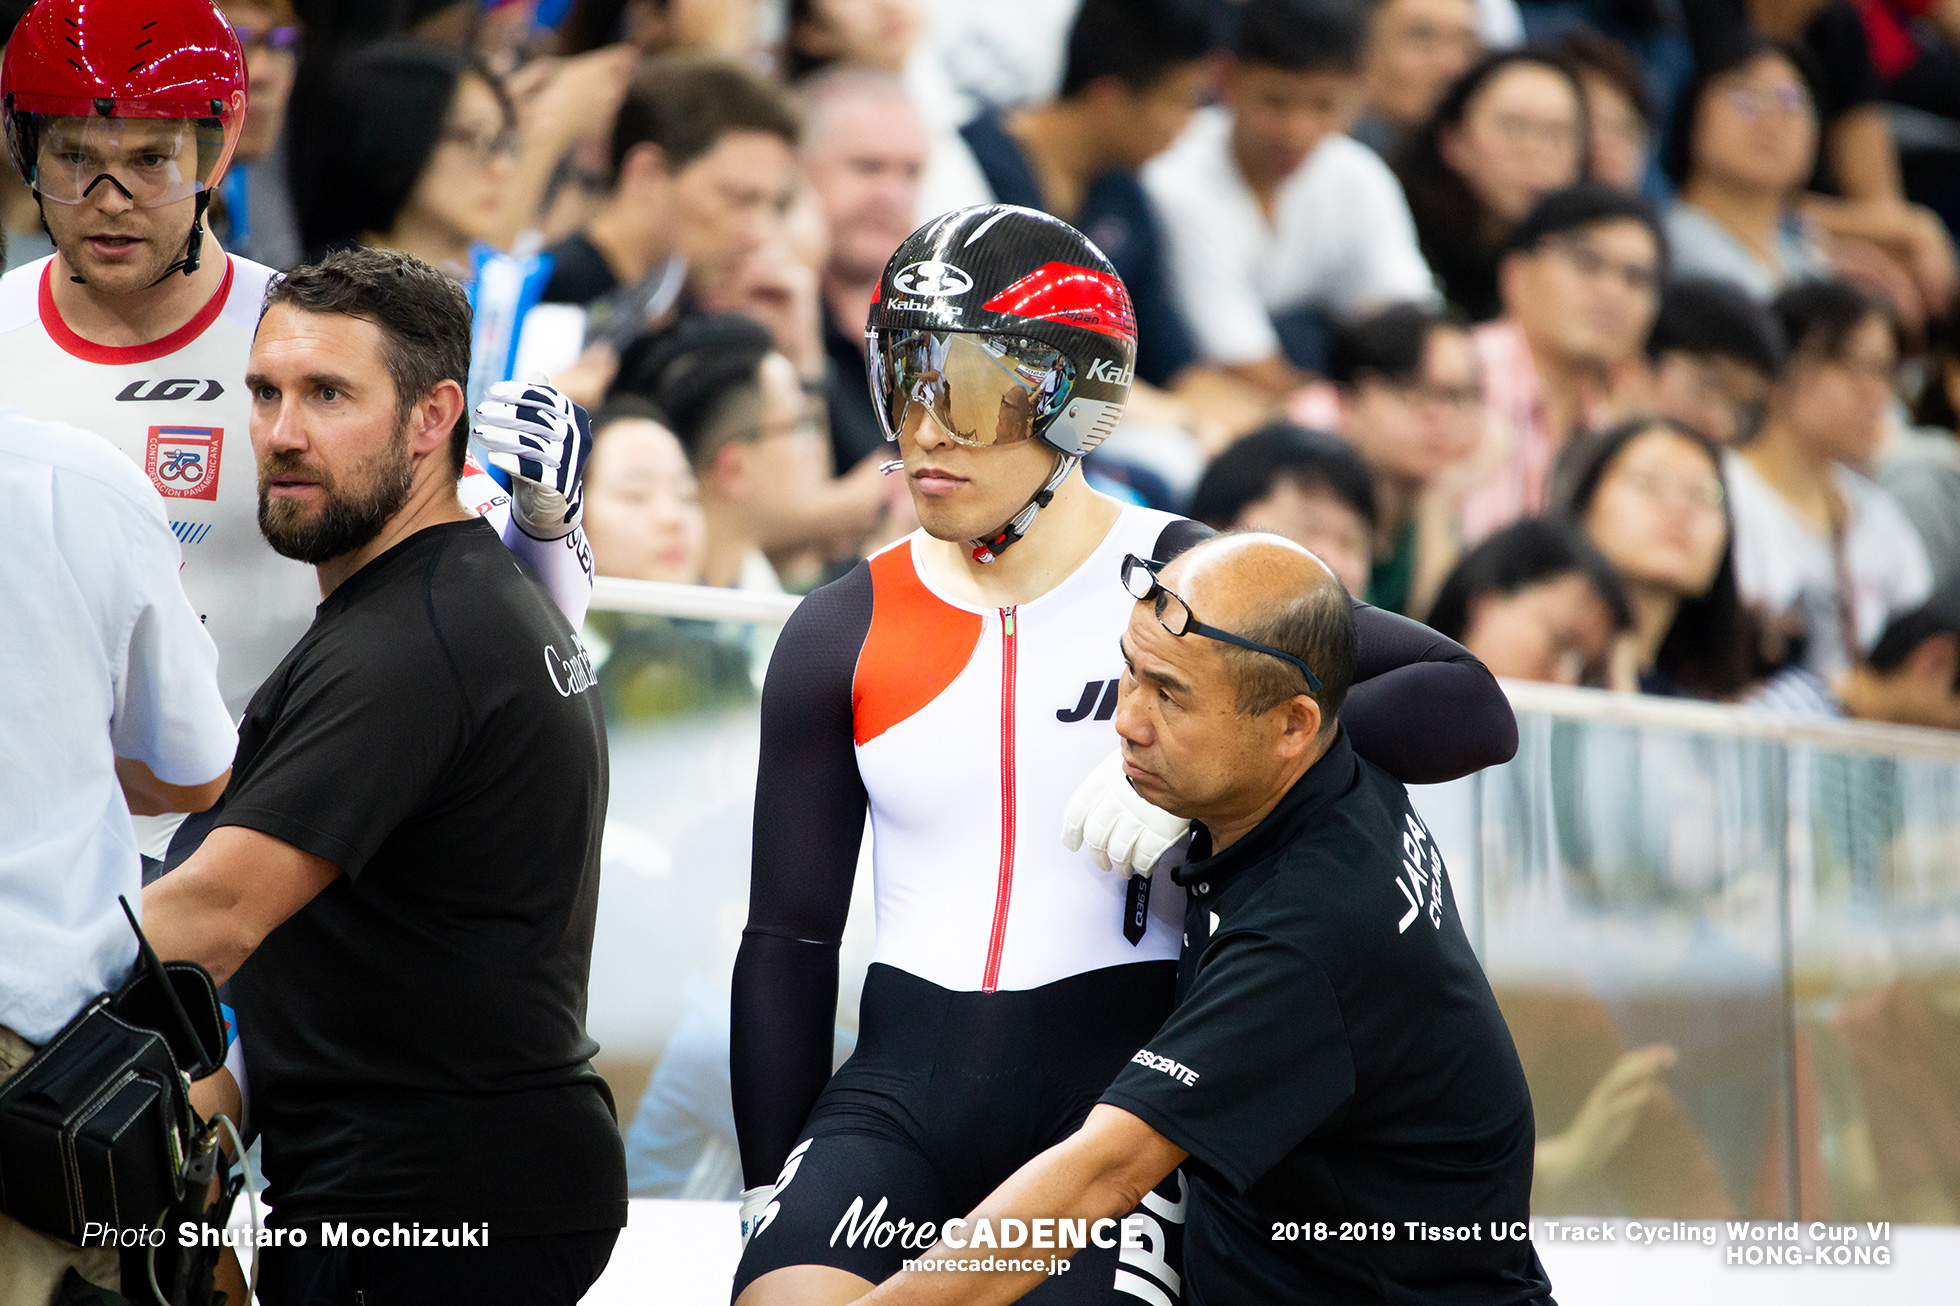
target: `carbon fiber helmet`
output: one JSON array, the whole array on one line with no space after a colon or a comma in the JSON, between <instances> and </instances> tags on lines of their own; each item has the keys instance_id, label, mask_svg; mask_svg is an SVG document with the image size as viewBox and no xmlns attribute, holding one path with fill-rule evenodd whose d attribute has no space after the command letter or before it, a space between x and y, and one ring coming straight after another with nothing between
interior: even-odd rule
<instances>
[{"instance_id":1,"label":"carbon fiber helmet","mask_svg":"<svg viewBox=\"0 0 1960 1306\"><path fill-rule=\"evenodd\" d=\"M1079 231L1053 216L1018 206L991 204L950 211L915 231L894 253L884 271L867 323L869 369L874 405L894 438L890 381L882 366L881 334L904 331L949 332L1030 340L1058 352L1064 362L1055 383L1041 393L1034 417L1033 435L1072 460L1088 454L1110 434L1123 412L1134 375L1137 325L1129 294L1107 257Z\"/></svg>"}]
</instances>

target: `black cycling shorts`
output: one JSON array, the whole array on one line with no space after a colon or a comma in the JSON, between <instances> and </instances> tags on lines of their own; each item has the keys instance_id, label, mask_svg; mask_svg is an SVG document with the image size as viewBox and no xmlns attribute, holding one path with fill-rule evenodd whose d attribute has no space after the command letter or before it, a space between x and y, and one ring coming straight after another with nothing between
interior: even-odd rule
<instances>
[{"instance_id":1,"label":"black cycling shorts","mask_svg":"<svg viewBox=\"0 0 1960 1306\"><path fill-rule=\"evenodd\" d=\"M733 1286L735 1297L763 1274L792 1265L826 1265L880 1283L932 1244L922 1227L963 1216L1029 1159L1075 1132L1117 1073L1160 1026L1172 1003L1176 963L1162 961L1102 969L1031 990L990 993L950 991L887 965L871 966L862 996L859 1046L822 1093L778 1183L774 1207L744 1252ZM1181 1254L1185 1188L1174 1172L1138 1210L1143 1246L1090 1246L1070 1254L1050 1249L970 1249L965 1255L1029 1259L1067 1256L1069 1265L1022 1300L1043 1305L1169 1306L1181 1300Z\"/></svg>"}]
</instances>

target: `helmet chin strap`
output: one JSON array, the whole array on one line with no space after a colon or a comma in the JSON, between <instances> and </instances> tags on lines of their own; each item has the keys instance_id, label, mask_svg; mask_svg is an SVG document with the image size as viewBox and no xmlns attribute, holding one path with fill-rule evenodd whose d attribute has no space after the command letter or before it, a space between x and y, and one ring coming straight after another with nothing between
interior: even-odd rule
<instances>
[{"instance_id":1,"label":"helmet chin strap","mask_svg":"<svg viewBox=\"0 0 1960 1306\"><path fill-rule=\"evenodd\" d=\"M180 270L186 277L191 277L198 271L201 261L201 251L204 235L203 220L209 206L211 193L207 188L197 192L194 220L187 238L184 256L161 273L150 285L159 284Z\"/></svg>"},{"instance_id":2,"label":"helmet chin strap","mask_svg":"<svg viewBox=\"0 0 1960 1306\"><path fill-rule=\"evenodd\" d=\"M993 535L971 541L973 558L978 564L993 563L1001 553L1024 537L1039 511L1050 503L1055 492L1081 460L1078 455L1061 454L1053 472L1026 505Z\"/></svg>"}]
</instances>

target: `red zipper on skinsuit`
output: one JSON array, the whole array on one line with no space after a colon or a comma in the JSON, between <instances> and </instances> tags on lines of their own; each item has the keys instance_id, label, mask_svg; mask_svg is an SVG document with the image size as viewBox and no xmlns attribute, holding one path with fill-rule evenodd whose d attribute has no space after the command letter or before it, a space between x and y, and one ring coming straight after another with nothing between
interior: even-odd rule
<instances>
[{"instance_id":1,"label":"red zipper on skinsuit","mask_svg":"<svg viewBox=\"0 0 1960 1306\"><path fill-rule=\"evenodd\" d=\"M982 983L983 993L997 990L1011 896L1015 853L1016 810L1015 695L1017 664L1016 608L1001 608L1002 625L1001 720L1001 851L994 911Z\"/></svg>"}]
</instances>

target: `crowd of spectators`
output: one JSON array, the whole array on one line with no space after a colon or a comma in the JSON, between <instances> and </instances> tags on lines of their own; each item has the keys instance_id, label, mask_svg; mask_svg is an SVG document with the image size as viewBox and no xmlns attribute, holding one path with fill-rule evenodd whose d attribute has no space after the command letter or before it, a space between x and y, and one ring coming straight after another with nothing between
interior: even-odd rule
<instances>
[{"instance_id":1,"label":"crowd of spectators","mask_svg":"<svg viewBox=\"0 0 1960 1306\"><path fill-rule=\"evenodd\" d=\"M1959 276L1949 224L1960 215L1960 0L764 0L220 0L248 55L251 107L211 222L224 247L278 267L362 243L408 250L472 287L481 376L545 373L597 413L587 527L601 573L645 580L805 591L917 525L864 386L863 315L887 258L913 226L952 207L994 200L1042 208L1082 228L1124 275L1139 318L1138 387L1124 423L1085 468L1102 490L1230 527L1280 531L1315 550L1353 593L1459 637L1502 674L1764 707L1960 727ZM33 198L7 176L0 203L16 265L48 251Z\"/></svg>"}]
</instances>

